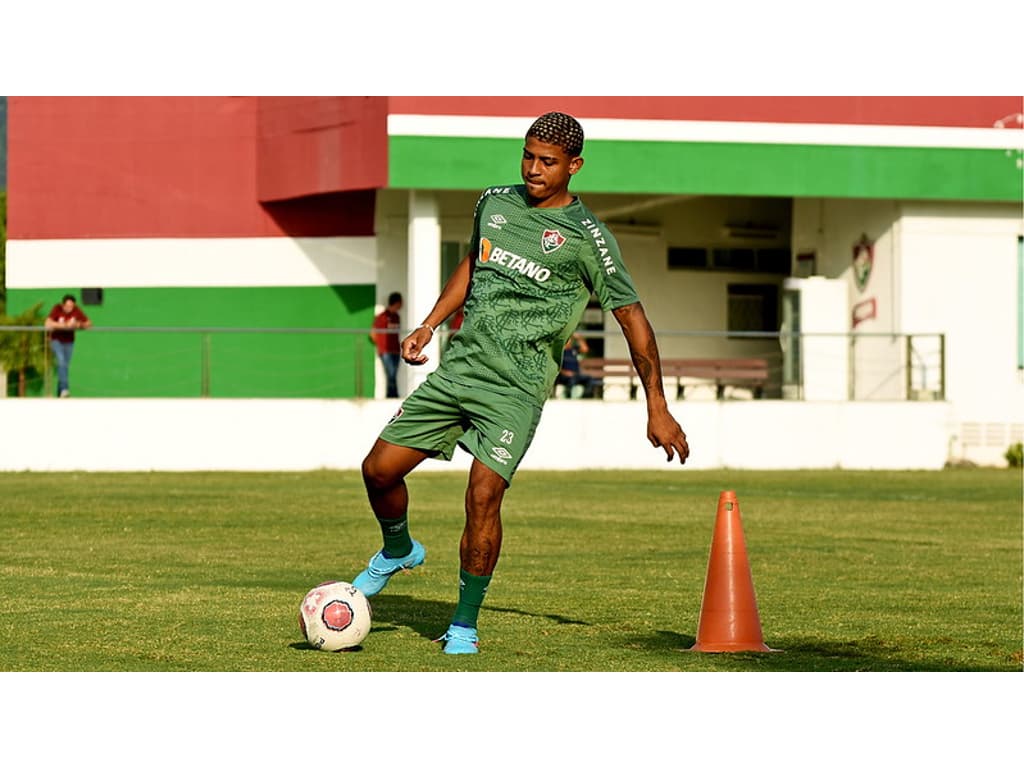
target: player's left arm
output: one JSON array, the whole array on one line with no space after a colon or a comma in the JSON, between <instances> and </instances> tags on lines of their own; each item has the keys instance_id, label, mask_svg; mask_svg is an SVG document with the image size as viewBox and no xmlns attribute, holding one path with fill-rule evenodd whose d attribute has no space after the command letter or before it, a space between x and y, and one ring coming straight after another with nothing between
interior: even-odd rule
<instances>
[{"instance_id":1,"label":"player's left arm","mask_svg":"<svg viewBox=\"0 0 1024 768\"><path fill-rule=\"evenodd\" d=\"M655 335L643 308L639 301L611 310L620 326L628 345L631 358L645 392L648 412L648 439L654 447L663 447L670 462L677 453L681 464L685 463L690 451L684 431L669 411L664 393L659 352Z\"/></svg>"},{"instance_id":2,"label":"player's left arm","mask_svg":"<svg viewBox=\"0 0 1024 768\"><path fill-rule=\"evenodd\" d=\"M421 365L429 359L422 351L434 336L435 331L447 318L464 305L468 294L474 256L474 253L468 253L459 264L446 283L434 306L420 326L415 329L402 341L401 348L402 357L408 364Z\"/></svg>"}]
</instances>

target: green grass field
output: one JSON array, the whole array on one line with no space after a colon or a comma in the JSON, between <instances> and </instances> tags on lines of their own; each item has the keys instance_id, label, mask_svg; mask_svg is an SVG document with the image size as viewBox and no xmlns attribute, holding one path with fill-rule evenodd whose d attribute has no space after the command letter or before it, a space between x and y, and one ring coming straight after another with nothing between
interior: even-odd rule
<instances>
[{"instance_id":1,"label":"green grass field","mask_svg":"<svg viewBox=\"0 0 1024 768\"><path fill-rule=\"evenodd\" d=\"M521 472L505 499L503 554L480 618L481 655L447 658L431 640L444 632L454 605L465 478L461 473L418 473L410 477L412 533L428 547L425 566L397 577L373 601L374 627L360 651L336 654L308 650L299 634L297 611L305 591L325 579L351 580L380 542L357 472L269 473L0 473L0 569L4 582L0 666L1 671L837 671L1020 671L1022 667L1022 485L1019 470L966 469L937 472L766 472L681 470L666 472ZM727 489L737 491L765 642L780 653L707 654L686 652L695 640L718 494Z\"/></svg>"}]
</instances>

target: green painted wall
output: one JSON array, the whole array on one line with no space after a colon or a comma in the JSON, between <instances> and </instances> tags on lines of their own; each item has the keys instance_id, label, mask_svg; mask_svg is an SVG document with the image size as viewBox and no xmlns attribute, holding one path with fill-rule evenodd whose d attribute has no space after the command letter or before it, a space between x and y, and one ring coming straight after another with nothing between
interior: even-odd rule
<instances>
[{"instance_id":1,"label":"green painted wall","mask_svg":"<svg viewBox=\"0 0 1024 768\"><path fill-rule=\"evenodd\" d=\"M105 288L102 306L82 306L95 328L78 334L70 370L71 391L74 397L373 397L374 385L374 351L367 333L373 318L375 287L371 285L352 286L227 288ZM8 291L8 313L15 314L42 300L44 314L67 292L80 297L80 288L61 289L17 289ZM193 328L342 329L345 333L256 332L222 331L203 333L195 331L131 330L127 329ZM41 382L36 382L32 392L41 394Z\"/></svg>"},{"instance_id":2,"label":"green painted wall","mask_svg":"<svg viewBox=\"0 0 1024 768\"><path fill-rule=\"evenodd\" d=\"M586 164L573 181L575 191L664 194L748 195L853 198L877 198L1019 202L1024 196L1024 181L1017 164L1021 152L1000 150L658 142L623 142L594 140L587 142L584 154ZM396 188L481 189L489 185L518 182L522 141L517 139L459 138L395 136L390 138L390 186Z\"/></svg>"}]
</instances>

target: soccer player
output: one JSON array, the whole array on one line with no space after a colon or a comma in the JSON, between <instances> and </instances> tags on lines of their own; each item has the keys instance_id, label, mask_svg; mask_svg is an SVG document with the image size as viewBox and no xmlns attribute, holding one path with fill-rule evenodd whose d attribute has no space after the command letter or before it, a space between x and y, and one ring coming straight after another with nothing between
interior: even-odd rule
<instances>
[{"instance_id":1,"label":"soccer player","mask_svg":"<svg viewBox=\"0 0 1024 768\"><path fill-rule=\"evenodd\" d=\"M571 179L583 166L583 130L577 121L566 113L552 112L539 117L527 130L521 163L522 185L491 187L483 192L476 205L471 248L444 287L431 312L402 342L402 358L411 365L423 364L436 328L461 307L465 319L435 371L405 400L363 460L362 474L372 510L381 527L384 544L352 582L369 597L378 593L394 573L423 564L426 549L409 535L406 475L428 457L450 460L457 443L473 456L465 499L465 524L461 539L458 602L442 641L445 654L478 653L478 615L499 556L502 539L501 506L504 495L531 442L560 367L563 345L578 325L592 291L619 322L647 397L647 440L683 464L690 453L685 434L668 409L663 390L657 341L612 234L568 187Z\"/></svg>"}]
</instances>

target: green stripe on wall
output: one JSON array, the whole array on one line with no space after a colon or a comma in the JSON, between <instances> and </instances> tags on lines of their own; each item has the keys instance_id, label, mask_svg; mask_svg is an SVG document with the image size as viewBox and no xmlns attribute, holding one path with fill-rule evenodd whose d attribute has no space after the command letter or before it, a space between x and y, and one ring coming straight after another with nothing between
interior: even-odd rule
<instances>
[{"instance_id":1,"label":"green stripe on wall","mask_svg":"<svg viewBox=\"0 0 1024 768\"><path fill-rule=\"evenodd\" d=\"M112 288L104 290L103 306L81 306L97 329L78 333L70 370L71 389L74 397L372 397L374 385L374 351L366 331L372 322L376 289L374 285L346 286L219 288ZM8 315L15 315L41 301L44 316L65 292L80 296L80 288L63 289L12 289L7 293ZM118 331L113 328L318 328L349 329L349 333L168 332ZM35 381L34 393L41 394L41 382Z\"/></svg>"},{"instance_id":2,"label":"green stripe on wall","mask_svg":"<svg viewBox=\"0 0 1024 768\"><path fill-rule=\"evenodd\" d=\"M663 194L759 195L772 196L962 200L1018 202L1024 197L1024 184L1018 164L1020 151L927 148L602 141L587 142L584 154L586 164L572 182L575 191ZM515 139L391 136L389 140L389 186L396 188L477 189L500 183L518 183L522 141Z\"/></svg>"}]
</instances>

